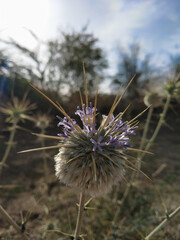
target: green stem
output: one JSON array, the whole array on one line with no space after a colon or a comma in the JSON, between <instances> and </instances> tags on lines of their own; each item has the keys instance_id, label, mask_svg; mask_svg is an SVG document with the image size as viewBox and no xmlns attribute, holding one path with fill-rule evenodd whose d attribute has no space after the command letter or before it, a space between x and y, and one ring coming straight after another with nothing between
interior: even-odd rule
<instances>
[{"instance_id":1,"label":"green stem","mask_svg":"<svg viewBox=\"0 0 180 240\"><path fill-rule=\"evenodd\" d=\"M113 224L115 224L118 216L119 215L121 211L121 207L126 199L129 193L132 186L132 184L134 180L137 173L134 171L131 176L130 181L126 188L122 198L121 199L119 203L119 206L116 212L115 213L113 221ZM142 150L146 139L147 134L149 127L149 126L153 111L153 107L151 107L148 112L148 114L144 129L142 138L141 139L140 148L138 149ZM139 153L137 159L137 163L136 163L139 170L141 167L141 161L140 154Z\"/></svg>"},{"instance_id":2,"label":"green stem","mask_svg":"<svg viewBox=\"0 0 180 240\"><path fill-rule=\"evenodd\" d=\"M22 239L29 240L29 238L24 234L26 233L23 233L21 229L11 217L1 205L0 206L0 214L8 221L10 225L12 225L17 232L24 238Z\"/></svg>"},{"instance_id":3,"label":"green stem","mask_svg":"<svg viewBox=\"0 0 180 240\"><path fill-rule=\"evenodd\" d=\"M171 97L172 96L168 94L166 102L162 113L160 117L159 121L155 130L151 138L145 148L145 151L148 151L152 144L155 140L163 123L170 103ZM141 156L141 160L142 160L146 153L143 153Z\"/></svg>"},{"instance_id":4,"label":"green stem","mask_svg":"<svg viewBox=\"0 0 180 240\"><path fill-rule=\"evenodd\" d=\"M0 164L0 176L1 174L1 173L5 163L6 163L7 158L10 152L11 148L13 144L14 136L15 136L16 126L17 126L16 123L13 123L12 130L10 135L9 140L7 144L7 147L4 155Z\"/></svg>"},{"instance_id":5,"label":"green stem","mask_svg":"<svg viewBox=\"0 0 180 240\"><path fill-rule=\"evenodd\" d=\"M144 146L146 140L147 134L149 127L150 122L152 115L153 111L153 107L150 107L148 113L147 119L145 124L143 134L141 140L140 146L139 149L142 150ZM141 152L139 152L137 158L137 165L138 169L141 169L141 157L140 159Z\"/></svg>"},{"instance_id":6,"label":"green stem","mask_svg":"<svg viewBox=\"0 0 180 240\"><path fill-rule=\"evenodd\" d=\"M145 240L149 240L152 236L162 228L166 223L180 211L180 206L178 207L169 215L168 216L168 217L161 222L156 228L151 231L151 233L147 234L149 235L145 237Z\"/></svg>"},{"instance_id":7,"label":"green stem","mask_svg":"<svg viewBox=\"0 0 180 240\"><path fill-rule=\"evenodd\" d=\"M78 214L77 220L76 227L74 235L74 240L77 240L80 234L82 222L82 218L84 210L85 198L85 194L83 190L80 195L80 200Z\"/></svg>"},{"instance_id":8,"label":"green stem","mask_svg":"<svg viewBox=\"0 0 180 240\"><path fill-rule=\"evenodd\" d=\"M163 123L170 103L171 97L171 95L168 95L167 98L163 111L160 117L159 121L155 130L151 138L147 144L145 148L145 151L148 151L158 134L161 127ZM137 173L134 171L132 175L129 183L125 191L121 200L120 199L119 207L116 212L113 220L113 224L115 224L116 221L119 214L120 214L122 206L128 195L132 186L132 185ZM147 119L145 127L142 138L144 139L141 141L140 148L141 149L144 145L145 140L149 126L149 125L153 110L153 108L149 108L152 110L149 110ZM145 153L142 154L137 157L137 166L139 170L141 167L141 162L143 158L145 155Z\"/></svg>"}]
</instances>

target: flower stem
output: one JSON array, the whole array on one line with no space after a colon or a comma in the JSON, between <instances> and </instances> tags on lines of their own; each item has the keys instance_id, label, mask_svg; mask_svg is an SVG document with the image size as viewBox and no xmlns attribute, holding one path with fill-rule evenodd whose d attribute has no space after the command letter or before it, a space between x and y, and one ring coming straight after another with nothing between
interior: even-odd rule
<instances>
[{"instance_id":1,"label":"flower stem","mask_svg":"<svg viewBox=\"0 0 180 240\"><path fill-rule=\"evenodd\" d=\"M150 122L152 115L153 111L153 107L150 107L148 113L148 114L144 128L143 134L142 136L140 145L139 149L142 150L144 146L146 139L147 134L149 127ZM137 168L140 169L141 169L141 157L140 159L141 152L138 153L137 162Z\"/></svg>"},{"instance_id":2,"label":"flower stem","mask_svg":"<svg viewBox=\"0 0 180 240\"><path fill-rule=\"evenodd\" d=\"M134 171L131 176L130 181L126 188L122 198L121 199L119 203L119 206L116 212L115 213L113 220L113 226L116 222L117 218L121 211L121 207L126 199L131 189L132 185L133 182L137 174L138 173ZM141 139L140 148L138 149L142 150L146 139L147 134L149 127L149 126L153 111L153 107L152 107L150 108L149 109L148 114L144 129L142 138ZM137 168L139 169L141 168L141 164L140 151L137 158L137 160L136 165L137 163Z\"/></svg>"},{"instance_id":3,"label":"flower stem","mask_svg":"<svg viewBox=\"0 0 180 240\"><path fill-rule=\"evenodd\" d=\"M170 103L171 97L172 96L168 94L166 102L164 106L163 111L160 117L159 121L153 134L151 138L148 142L145 148L145 151L148 151L152 144L155 140L163 123ZM114 216L113 223L114 225L116 221L119 214L120 214L122 206L128 196L137 173L134 171L132 175L129 183L125 191L121 200L120 201L119 206ZM142 147L143 148L145 140L149 126L150 121L152 114L153 108L150 108L144 130L142 140L140 146L140 151ZM137 161L137 168L140 169L141 169L141 164L142 160L146 153L142 153L142 154L138 156Z\"/></svg>"},{"instance_id":4,"label":"flower stem","mask_svg":"<svg viewBox=\"0 0 180 240\"><path fill-rule=\"evenodd\" d=\"M83 190L80 195L80 200L78 214L77 220L76 227L74 235L74 240L77 240L80 234L82 221L82 218L84 210L85 198L85 194Z\"/></svg>"},{"instance_id":5,"label":"flower stem","mask_svg":"<svg viewBox=\"0 0 180 240\"><path fill-rule=\"evenodd\" d=\"M145 240L149 240L152 236L162 228L166 223L180 211L180 206L176 208L171 214L167 216L167 218L162 221L156 228L151 231L151 233L147 234L149 235L145 237Z\"/></svg>"},{"instance_id":6,"label":"flower stem","mask_svg":"<svg viewBox=\"0 0 180 240\"><path fill-rule=\"evenodd\" d=\"M159 121L155 130L151 138L145 148L145 151L148 151L152 144L156 138L162 125L164 121L164 119L166 115L170 102L171 98L171 96L169 93L167 96L167 99L162 113L160 117ZM142 159L146 153L143 153L141 156L141 161Z\"/></svg>"},{"instance_id":7,"label":"flower stem","mask_svg":"<svg viewBox=\"0 0 180 240\"><path fill-rule=\"evenodd\" d=\"M28 240L29 238L24 234L26 233L23 233L21 229L11 217L1 205L0 206L0 214L8 221L10 225L12 225L17 232L20 233L23 238L23 239Z\"/></svg>"},{"instance_id":8,"label":"flower stem","mask_svg":"<svg viewBox=\"0 0 180 240\"><path fill-rule=\"evenodd\" d=\"M11 132L8 143L7 142L7 147L4 155L2 160L0 164L0 176L2 171L2 170L9 154L12 146L13 145L13 141L16 129L16 125L17 127L16 123L13 123L12 129Z\"/></svg>"}]
</instances>

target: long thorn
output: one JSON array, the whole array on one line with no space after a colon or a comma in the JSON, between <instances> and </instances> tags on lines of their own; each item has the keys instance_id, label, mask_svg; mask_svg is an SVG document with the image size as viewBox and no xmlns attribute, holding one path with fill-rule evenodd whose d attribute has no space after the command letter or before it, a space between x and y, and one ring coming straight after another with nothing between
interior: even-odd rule
<instances>
[{"instance_id":1,"label":"long thorn","mask_svg":"<svg viewBox=\"0 0 180 240\"><path fill-rule=\"evenodd\" d=\"M131 79L125 89L123 93L120 98L120 100L119 103L125 94L130 85L135 78L136 77L136 73Z\"/></svg>"},{"instance_id":2,"label":"long thorn","mask_svg":"<svg viewBox=\"0 0 180 240\"><path fill-rule=\"evenodd\" d=\"M96 111L97 103L98 89L96 89L96 94L95 98L94 111L93 120L93 124L95 124Z\"/></svg>"},{"instance_id":3,"label":"long thorn","mask_svg":"<svg viewBox=\"0 0 180 240\"><path fill-rule=\"evenodd\" d=\"M128 147L127 150L138 152L141 152L153 155L154 153L143 150L138 149L134 148L132 148Z\"/></svg>"},{"instance_id":4,"label":"long thorn","mask_svg":"<svg viewBox=\"0 0 180 240\"><path fill-rule=\"evenodd\" d=\"M17 153L24 153L36 151L46 150L50 149L54 149L62 147L72 148L74 146L68 145L59 145L55 146L51 146L39 148L24 150Z\"/></svg>"},{"instance_id":5,"label":"long thorn","mask_svg":"<svg viewBox=\"0 0 180 240\"><path fill-rule=\"evenodd\" d=\"M31 134L36 136L39 137L51 139L61 140L65 140L65 138L64 137L60 137L47 135L34 133L31 133Z\"/></svg>"},{"instance_id":6,"label":"long thorn","mask_svg":"<svg viewBox=\"0 0 180 240\"><path fill-rule=\"evenodd\" d=\"M85 89L86 103L86 107L88 107L88 99L87 86L86 75L85 70L85 66L83 61L83 69L84 83Z\"/></svg>"},{"instance_id":7,"label":"long thorn","mask_svg":"<svg viewBox=\"0 0 180 240\"><path fill-rule=\"evenodd\" d=\"M116 120L114 124L113 125L110 130L112 131L115 127L118 122L123 116L130 106L130 103L126 108L119 116Z\"/></svg>"},{"instance_id":8,"label":"long thorn","mask_svg":"<svg viewBox=\"0 0 180 240\"><path fill-rule=\"evenodd\" d=\"M69 121L73 124L72 120L65 111L59 103L58 104L58 105L55 103L47 96L37 88L31 84L29 85L39 93L46 99L54 106L66 117ZM77 130L80 132L81 131L79 127L75 124L74 126L76 129Z\"/></svg>"},{"instance_id":9,"label":"long thorn","mask_svg":"<svg viewBox=\"0 0 180 240\"><path fill-rule=\"evenodd\" d=\"M144 172L139 169L132 163L128 160L126 159L123 160L127 161L132 167L133 165L134 170L135 169L142 174L149 180L152 182L152 181Z\"/></svg>"},{"instance_id":10,"label":"long thorn","mask_svg":"<svg viewBox=\"0 0 180 240\"><path fill-rule=\"evenodd\" d=\"M107 126L108 122L110 118L111 114L113 114L115 107L113 106L115 106L119 95L122 87L120 85L120 87L115 99L109 112L107 118L104 123L103 127Z\"/></svg>"},{"instance_id":11,"label":"long thorn","mask_svg":"<svg viewBox=\"0 0 180 240\"><path fill-rule=\"evenodd\" d=\"M149 106L139 114L134 118L130 121L129 121L128 125L129 124L131 123L139 117L151 107L151 105Z\"/></svg>"},{"instance_id":12,"label":"long thorn","mask_svg":"<svg viewBox=\"0 0 180 240\"><path fill-rule=\"evenodd\" d=\"M114 101L114 103L111 109L105 122L103 127L105 127L107 124L111 115L114 111L115 109L122 99L130 85L134 79L136 75L134 75L126 87L122 95L121 95L116 103ZM117 94L116 98L118 96Z\"/></svg>"},{"instance_id":13,"label":"long thorn","mask_svg":"<svg viewBox=\"0 0 180 240\"><path fill-rule=\"evenodd\" d=\"M82 109L83 109L83 105L84 105L82 96L81 91L79 88L79 92L81 104Z\"/></svg>"}]
</instances>

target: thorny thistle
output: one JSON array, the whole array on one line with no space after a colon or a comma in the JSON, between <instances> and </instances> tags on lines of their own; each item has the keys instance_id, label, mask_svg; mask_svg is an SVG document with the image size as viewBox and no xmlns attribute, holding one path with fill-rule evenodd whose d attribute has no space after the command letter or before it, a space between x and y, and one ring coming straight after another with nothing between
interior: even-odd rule
<instances>
[{"instance_id":1,"label":"thorny thistle","mask_svg":"<svg viewBox=\"0 0 180 240\"><path fill-rule=\"evenodd\" d=\"M59 152L55 157L55 170L57 178L66 184L80 191L80 200L77 221L73 239L75 240L79 239L81 230L83 212L85 204L85 196L88 194L95 196L108 192L111 188L113 184L117 184L123 177L126 167L139 171L135 165L128 160L126 152L129 150L138 151L143 151L136 149L130 147L130 135L135 134L135 130L137 126L137 118L146 111L149 107L130 121L123 121L122 118L129 106L121 113L119 113L116 117L113 115L114 111L120 102L134 78L131 79L124 92L120 97L121 87L119 90L112 106L107 116L102 116L102 120L100 125L96 124L97 104L97 98L98 92L96 91L94 106L88 101L87 84L85 74L85 69L83 64L85 88L85 104L80 91L81 109L79 106L75 113L80 119L82 123L82 126L78 125L76 121L70 117L60 105L55 103L38 89L34 87L33 88L46 98L50 102L64 115L64 118L58 117L60 121L58 125L62 127L64 133L59 133L57 137L40 134L34 134L44 138L56 139L60 141L58 145L27 150L21 152L27 152L58 148Z\"/></svg>"},{"instance_id":2,"label":"thorny thistle","mask_svg":"<svg viewBox=\"0 0 180 240\"><path fill-rule=\"evenodd\" d=\"M137 122L136 120L146 109L136 117L130 121L123 121L122 118L129 106L125 110L124 112L120 113L115 117L113 113L131 83L133 78L129 83L124 92L120 97L121 87L107 116L103 115L101 123L99 127L96 122L97 108L96 110L97 102L97 91L95 99L94 106L88 102L87 86L85 78L85 103L84 103L80 92L81 108L79 106L74 114L78 115L82 123L82 127L73 119L68 115L60 105L55 103L39 90L34 88L55 106L64 116L64 118L58 117L60 121L58 125L62 127L64 133L58 134L58 137L48 136L41 134L35 134L42 137L52 138L59 140L59 144L55 146L27 150L22 152L35 151L45 149L59 148L59 152L55 157L55 172L58 179L68 185L93 196L108 192L111 188L113 184L117 184L123 177L126 167L129 165L136 170L136 168L127 158L126 152L131 150L136 151L136 149L132 148L130 144L130 136L136 133L135 132Z\"/></svg>"},{"instance_id":3,"label":"thorny thistle","mask_svg":"<svg viewBox=\"0 0 180 240\"><path fill-rule=\"evenodd\" d=\"M21 120L23 122L26 120L32 120L32 116L31 118L30 115L29 115L34 108L35 110L36 105L31 103L30 102L27 98L27 93L25 93L23 99L20 101L17 97L13 97L11 103L10 101L3 105L3 103L0 108L0 112L1 112L7 116L6 118L6 122L14 124L18 124Z\"/></svg>"},{"instance_id":4,"label":"thorny thistle","mask_svg":"<svg viewBox=\"0 0 180 240\"><path fill-rule=\"evenodd\" d=\"M9 129L11 133L9 139L7 147L1 162L0 163L0 176L3 166L4 166L10 151L13 144L13 142L15 134L17 128L21 128L18 125L20 121L24 122L26 120L32 120L32 117L29 115L34 108L35 108L35 104L31 104L29 100L27 98L27 93L26 93L21 101L19 101L17 97L13 97L12 102L8 102L0 107L0 112L1 112L6 115L6 122L13 124L7 129Z\"/></svg>"},{"instance_id":5,"label":"thorny thistle","mask_svg":"<svg viewBox=\"0 0 180 240\"><path fill-rule=\"evenodd\" d=\"M131 162L128 161L125 152L132 149L130 143L130 135L134 135L137 123L134 119L129 122L127 121L123 121L122 118L129 106L115 117L113 113L133 79L130 82L121 96L120 95L121 87L107 116L103 115L102 117L102 121L99 128L96 123L97 105L97 91L96 94L94 106L88 102L86 79L85 80L86 105L84 104L80 92L81 104L81 109L79 106L75 114L79 116L82 123L82 129L76 122L76 121L68 116L60 119L58 126L62 126L63 130L63 134L57 134L62 138L61 143L61 147L58 154L55 157L55 167L56 175L61 181L70 186L78 189L82 192L88 193L91 195L96 196L108 192L114 184L116 184L122 179L128 162L132 166Z\"/></svg>"},{"instance_id":6,"label":"thorny thistle","mask_svg":"<svg viewBox=\"0 0 180 240\"><path fill-rule=\"evenodd\" d=\"M77 125L76 121L69 117L69 120L65 117L61 119L58 125L63 127L63 134L59 134L59 136L65 138L60 142L66 146L60 148L59 152L55 157L55 165L56 175L61 181L70 186L78 189L82 191L83 189L88 193L92 195L97 195L108 192L111 189L112 185L117 183L121 180L124 173L125 157L124 153L130 145L130 141L129 136L136 133L134 131L135 127L130 125L126 122L122 122L122 112L116 119L112 113L108 116L103 116L101 125L97 129L95 121L96 109L97 108L83 104L82 108L80 108L74 113L79 116L83 125L82 129Z\"/></svg>"}]
</instances>

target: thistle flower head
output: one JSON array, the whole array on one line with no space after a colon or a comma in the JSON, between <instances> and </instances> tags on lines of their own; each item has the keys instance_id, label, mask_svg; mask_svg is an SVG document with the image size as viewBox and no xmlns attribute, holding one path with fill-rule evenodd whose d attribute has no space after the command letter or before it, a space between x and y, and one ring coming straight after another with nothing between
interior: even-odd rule
<instances>
[{"instance_id":1,"label":"thistle flower head","mask_svg":"<svg viewBox=\"0 0 180 240\"><path fill-rule=\"evenodd\" d=\"M153 92L149 92L149 93L145 95L144 100L144 102L146 106L150 106L151 105L155 108L162 106L163 103L162 98L158 93Z\"/></svg>"},{"instance_id":2,"label":"thistle flower head","mask_svg":"<svg viewBox=\"0 0 180 240\"><path fill-rule=\"evenodd\" d=\"M173 96L179 100L180 98L180 74L179 74L176 79L169 79L166 85L165 84L165 89L168 93L169 94Z\"/></svg>"},{"instance_id":3,"label":"thistle flower head","mask_svg":"<svg viewBox=\"0 0 180 240\"><path fill-rule=\"evenodd\" d=\"M21 101L16 97L13 97L11 103L10 101L5 104L2 104L0 108L0 112L1 112L7 116L6 118L6 122L12 123L16 123L16 124L21 121L23 122L28 119L28 120L32 120L32 118L30 116L31 110L35 109L35 104L31 104L29 100L27 99L27 95L26 93Z\"/></svg>"},{"instance_id":4,"label":"thistle flower head","mask_svg":"<svg viewBox=\"0 0 180 240\"><path fill-rule=\"evenodd\" d=\"M97 127L95 120L97 110L96 107L96 100L94 106L90 103L82 104L82 108L78 107L75 114L79 116L83 127L81 128L74 119L72 119L67 115L63 118L58 117L60 121L58 124L62 129L63 133L57 135L62 138L61 143L61 147L58 154L55 157L55 167L56 175L61 181L70 186L93 195L97 195L108 192L111 188L113 184L117 184L122 178L124 174L126 158L124 152L127 151L130 146L130 135L134 135L136 126L127 121L123 121L122 117L124 113L120 113L115 118L113 112L118 103L118 99L116 99L108 116L103 115L101 125Z\"/></svg>"},{"instance_id":5,"label":"thistle flower head","mask_svg":"<svg viewBox=\"0 0 180 240\"><path fill-rule=\"evenodd\" d=\"M137 118L145 112L148 108L143 111L130 121L123 121L122 118L129 106L121 113L114 117L114 111L129 87L134 78L129 82L122 95L120 95L121 87L119 90L112 106L107 116L102 116L102 120L100 125L96 124L97 104L97 91L96 94L94 106L88 101L86 78L84 76L85 86L85 105L83 102L82 96L80 91L81 107L77 108L75 114L79 116L82 123L80 127L75 120L70 117L60 105L55 103L37 88L32 87L37 91L56 107L64 116L63 118L58 117L60 121L57 125L62 128L62 131L57 137L40 134L35 134L45 138L56 139L60 141L58 145L22 151L21 153L49 149L59 148L59 152L55 157L55 168L56 176L64 183L81 191L93 195L97 195L108 192L111 188L113 184L117 184L123 177L125 169L129 165L133 166L136 171L138 169L127 158L126 150L127 151L131 150L138 151L130 146L130 136L135 134L135 130L137 126Z\"/></svg>"}]
</instances>

